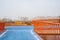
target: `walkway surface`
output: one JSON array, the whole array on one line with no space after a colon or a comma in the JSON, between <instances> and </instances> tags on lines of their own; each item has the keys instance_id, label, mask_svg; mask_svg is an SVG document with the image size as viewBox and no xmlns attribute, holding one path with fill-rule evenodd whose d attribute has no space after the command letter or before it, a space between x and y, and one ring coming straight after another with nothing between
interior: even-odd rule
<instances>
[{"instance_id":1,"label":"walkway surface","mask_svg":"<svg viewBox=\"0 0 60 40\"><path fill-rule=\"evenodd\" d=\"M33 30L33 26L16 26L18 27L14 26L9 26L7 27L6 27L5 31L6 29L6 31L0 35L0 40L41 40L41 38L37 37L39 36L35 34Z\"/></svg>"}]
</instances>

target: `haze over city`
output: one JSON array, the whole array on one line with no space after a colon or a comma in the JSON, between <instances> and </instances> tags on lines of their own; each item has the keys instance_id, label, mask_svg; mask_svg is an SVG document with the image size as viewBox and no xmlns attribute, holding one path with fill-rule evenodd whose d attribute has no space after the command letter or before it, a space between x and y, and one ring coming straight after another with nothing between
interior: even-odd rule
<instances>
[{"instance_id":1,"label":"haze over city","mask_svg":"<svg viewBox=\"0 0 60 40\"><path fill-rule=\"evenodd\" d=\"M9 18L18 18L18 16L22 17L26 17L24 16L31 18L38 16L60 16L60 0L0 0L0 17L4 18L2 17L6 18L4 17Z\"/></svg>"}]
</instances>

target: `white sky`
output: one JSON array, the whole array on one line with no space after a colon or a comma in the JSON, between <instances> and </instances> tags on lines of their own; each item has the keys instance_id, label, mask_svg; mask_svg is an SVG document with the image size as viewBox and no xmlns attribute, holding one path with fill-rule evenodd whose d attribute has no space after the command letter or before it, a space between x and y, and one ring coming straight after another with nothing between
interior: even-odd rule
<instances>
[{"instance_id":1,"label":"white sky","mask_svg":"<svg viewBox=\"0 0 60 40\"><path fill-rule=\"evenodd\" d=\"M23 17L26 16L30 18L32 18L36 16L59 16L60 14L60 0L0 0L0 17L4 17L17 18L18 16L22 17L21 16Z\"/></svg>"}]
</instances>

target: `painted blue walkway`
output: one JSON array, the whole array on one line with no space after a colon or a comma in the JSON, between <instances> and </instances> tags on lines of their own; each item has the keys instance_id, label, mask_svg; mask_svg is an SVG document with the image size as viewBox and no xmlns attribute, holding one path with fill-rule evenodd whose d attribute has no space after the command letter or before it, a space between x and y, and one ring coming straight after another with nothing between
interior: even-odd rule
<instances>
[{"instance_id":1,"label":"painted blue walkway","mask_svg":"<svg viewBox=\"0 0 60 40\"><path fill-rule=\"evenodd\" d=\"M13 26L15 27L11 26L10 27L6 27L6 30L3 36L0 37L0 40L42 40L40 39L39 39L37 35L34 34L33 30L33 26L16 26L18 27Z\"/></svg>"}]
</instances>

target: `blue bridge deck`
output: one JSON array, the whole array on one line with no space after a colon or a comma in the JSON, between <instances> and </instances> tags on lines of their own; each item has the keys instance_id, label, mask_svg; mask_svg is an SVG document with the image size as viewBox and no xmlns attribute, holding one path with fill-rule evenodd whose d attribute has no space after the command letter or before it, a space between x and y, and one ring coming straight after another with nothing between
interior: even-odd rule
<instances>
[{"instance_id":1,"label":"blue bridge deck","mask_svg":"<svg viewBox=\"0 0 60 40\"><path fill-rule=\"evenodd\" d=\"M5 29L6 31L0 35L0 40L41 40L41 38L40 38L35 34L33 30L33 26L16 26L18 27L14 26L9 26L11 27L6 27Z\"/></svg>"}]
</instances>

